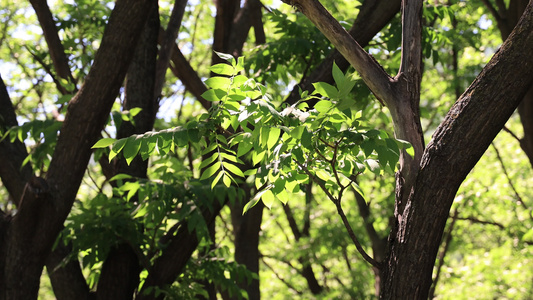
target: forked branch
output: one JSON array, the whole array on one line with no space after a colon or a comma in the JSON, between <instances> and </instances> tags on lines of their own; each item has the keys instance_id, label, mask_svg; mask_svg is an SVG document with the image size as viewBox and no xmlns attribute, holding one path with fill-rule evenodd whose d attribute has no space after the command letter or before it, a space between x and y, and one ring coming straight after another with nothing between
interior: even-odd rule
<instances>
[{"instance_id":1,"label":"forked branch","mask_svg":"<svg viewBox=\"0 0 533 300\"><path fill-rule=\"evenodd\" d=\"M395 98L392 86L393 80L369 53L366 52L327 10L322 5L318 0L282 0L286 3L296 7L312 21L315 25L334 45L337 49L358 72L364 81L379 101L387 105L391 105L391 101Z\"/></svg>"}]
</instances>

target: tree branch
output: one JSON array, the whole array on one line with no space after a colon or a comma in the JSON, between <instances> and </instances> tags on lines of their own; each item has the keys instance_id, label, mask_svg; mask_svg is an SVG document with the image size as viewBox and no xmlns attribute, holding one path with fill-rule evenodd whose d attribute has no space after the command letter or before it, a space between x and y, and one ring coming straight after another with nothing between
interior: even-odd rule
<instances>
[{"instance_id":1,"label":"tree branch","mask_svg":"<svg viewBox=\"0 0 533 300\"><path fill-rule=\"evenodd\" d=\"M483 4L484 4L495 19L499 24L500 20L501 22L502 16L501 12L498 12L494 6L493 6L489 0L482 0Z\"/></svg>"},{"instance_id":2,"label":"tree branch","mask_svg":"<svg viewBox=\"0 0 533 300\"><path fill-rule=\"evenodd\" d=\"M400 9L401 0L378 0L376 1L364 1L349 33L362 47L366 46L371 39L397 14ZM332 53L317 66L310 75L303 78L292 90L285 100L288 104L293 104L300 99L299 94L299 89L311 91L313 88L312 83L320 81L330 83L334 82L331 71L334 61L343 72L347 70L350 64L336 48Z\"/></svg>"},{"instance_id":3,"label":"tree branch","mask_svg":"<svg viewBox=\"0 0 533 300\"><path fill-rule=\"evenodd\" d=\"M452 216L452 220L447 231L445 240L443 242L443 246L441 251L438 257L438 264L436 268L436 273L430 290L428 299L433 299L434 297L435 289L440 277L441 270L444 265L444 259L447 252L452 239L453 235L452 235L455 223L457 219L458 214L458 210L456 208Z\"/></svg>"},{"instance_id":4,"label":"tree branch","mask_svg":"<svg viewBox=\"0 0 533 300\"><path fill-rule=\"evenodd\" d=\"M491 144L497 156L497 158L500 164L508 182L516 197L518 202L527 210L529 211L529 207L527 206L518 192L515 187L509 175L509 174L498 149L494 143L493 141Z\"/></svg>"},{"instance_id":5,"label":"tree branch","mask_svg":"<svg viewBox=\"0 0 533 300\"><path fill-rule=\"evenodd\" d=\"M207 101L201 96L207 89L207 88L194 69L193 69L176 44L174 42L173 50L171 56L171 62L170 68L172 72L176 77L180 79L187 89L187 90L191 92L201 104L204 109L208 110L211 106L211 102ZM160 39L161 37L161 31L160 33Z\"/></svg>"},{"instance_id":6,"label":"tree branch","mask_svg":"<svg viewBox=\"0 0 533 300\"><path fill-rule=\"evenodd\" d=\"M321 4L318 0L284 0L285 3L295 6L311 20L317 27L333 44L336 48L358 72L367 85L379 101L388 105L395 99L392 85L393 80L384 70L371 55L366 52L338 22L331 15Z\"/></svg>"},{"instance_id":7,"label":"tree branch","mask_svg":"<svg viewBox=\"0 0 533 300\"><path fill-rule=\"evenodd\" d=\"M172 236L165 236L164 239L170 239L166 247L158 258L156 258L141 290L137 295L137 299L141 300L146 299L161 299L164 295L154 298L154 295L146 292L149 287L161 287L168 284L171 284L182 271L198 244L196 229L190 232L185 222L178 230L176 234ZM222 208L226 204L219 201L214 201L211 209L204 207L201 212L208 228L212 224Z\"/></svg>"},{"instance_id":8,"label":"tree branch","mask_svg":"<svg viewBox=\"0 0 533 300\"><path fill-rule=\"evenodd\" d=\"M56 71L59 77L71 82L74 83L76 82L70 71L66 54L65 56L64 48L58 34L58 30L46 0L30 0L30 1L36 13L42 29L46 41L48 45L48 49ZM76 91L68 91L60 84L58 88L62 94L69 94Z\"/></svg>"},{"instance_id":9,"label":"tree branch","mask_svg":"<svg viewBox=\"0 0 533 300\"><path fill-rule=\"evenodd\" d=\"M154 94L154 99L159 99L165 80L165 75L169 65L169 62L173 53L173 49L176 45L176 41L182 21L187 1L188 0L176 0L166 30L160 31L160 47L156 70Z\"/></svg>"},{"instance_id":10,"label":"tree branch","mask_svg":"<svg viewBox=\"0 0 533 300\"><path fill-rule=\"evenodd\" d=\"M382 268L382 264L374 259L368 255L358 240L345 214L341 206L340 201L336 203L335 203L338 212L341 217L342 220L344 225L347 230L349 235L352 240L358 251L363 257L366 261L370 263L374 268L380 269Z\"/></svg>"},{"instance_id":11,"label":"tree branch","mask_svg":"<svg viewBox=\"0 0 533 300\"><path fill-rule=\"evenodd\" d=\"M0 177L4 186L5 186L14 203L19 206L21 201L25 184L33 175L33 171L31 165L27 164L22 168L22 164L27 155L26 146L17 139L11 144L8 137L0 141L0 158L2 162L0 165ZM4 134L7 129L18 125L15 112L8 91L0 74L0 133Z\"/></svg>"},{"instance_id":12,"label":"tree branch","mask_svg":"<svg viewBox=\"0 0 533 300\"><path fill-rule=\"evenodd\" d=\"M504 228L506 227L501 224L496 222L480 220L476 218L472 217L456 217L457 220L469 221L473 223L476 223L486 225L491 225L499 227L501 229L506 229Z\"/></svg>"}]
</instances>

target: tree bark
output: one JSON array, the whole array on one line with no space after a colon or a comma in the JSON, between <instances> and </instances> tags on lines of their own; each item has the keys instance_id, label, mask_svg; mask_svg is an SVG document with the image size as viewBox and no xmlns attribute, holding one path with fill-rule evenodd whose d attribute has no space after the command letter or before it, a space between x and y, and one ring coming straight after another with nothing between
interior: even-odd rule
<instances>
[{"instance_id":1,"label":"tree bark","mask_svg":"<svg viewBox=\"0 0 533 300\"><path fill-rule=\"evenodd\" d=\"M109 112L124 78L128 66L132 56L132 51L138 39L140 31L145 22L150 1L119 0L116 4L103 37L102 43L84 85L68 105L68 110L46 178L35 178L29 181L24 190L17 213L4 228L4 243L0 245L2 256L0 275L0 299L36 299L43 266L54 242L71 208L91 154L91 148L98 138L107 120Z\"/></svg>"},{"instance_id":2,"label":"tree bark","mask_svg":"<svg viewBox=\"0 0 533 300\"><path fill-rule=\"evenodd\" d=\"M383 270L381 299L426 299L432 282L431 276L438 248L455 194L461 183L479 159L516 108L531 85L533 77L533 58L522 50L533 48L533 4L530 3L516 28L472 84L450 110L445 119L437 129L422 158L414 189L406 204L404 213L399 220L398 230L390 239L390 252Z\"/></svg>"},{"instance_id":3,"label":"tree bark","mask_svg":"<svg viewBox=\"0 0 533 300\"><path fill-rule=\"evenodd\" d=\"M152 2L148 19L143 30L132 61L128 69L123 109L128 110L137 107L142 109L140 113L134 117L134 122L122 122L117 132L117 138L124 138L136 134L140 134L152 130L159 105L157 99L153 97L156 82L157 38L160 26L157 2ZM142 268L133 246L124 242L111 249L109 255L104 262L97 288L97 299L132 299L134 292L139 284L139 275ZM114 160L114 174L128 174L135 178L147 178L148 160L144 161L138 156L128 165L123 158ZM137 197L132 197L132 201L137 201Z\"/></svg>"},{"instance_id":4,"label":"tree bark","mask_svg":"<svg viewBox=\"0 0 533 300\"><path fill-rule=\"evenodd\" d=\"M235 240L235 252L234 256L237 263L245 265L249 271L259 274L259 261L260 255L258 250L259 244L259 233L261 230L262 218L264 206L262 203L259 203L243 215L242 212L244 205L243 203L236 203L231 207L232 221ZM245 281L239 283L239 286L243 289L247 291L249 300L256 300L260 299L260 283L258 279L253 279L250 284Z\"/></svg>"}]
</instances>

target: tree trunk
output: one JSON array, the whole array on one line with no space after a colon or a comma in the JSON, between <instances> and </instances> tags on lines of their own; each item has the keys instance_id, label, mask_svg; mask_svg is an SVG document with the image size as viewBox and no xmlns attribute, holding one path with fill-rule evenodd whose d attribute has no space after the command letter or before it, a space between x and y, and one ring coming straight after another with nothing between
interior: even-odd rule
<instances>
[{"instance_id":1,"label":"tree trunk","mask_svg":"<svg viewBox=\"0 0 533 300\"><path fill-rule=\"evenodd\" d=\"M437 130L423 155L413 192L409 195L404 212L398 219L398 230L390 234L390 252L383 269L382 288L380 298L385 299L426 299L431 285L433 267L448 215L456 192L463 180L479 159L516 108L531 84L533 77L533 58L522 49L533 49L533 4L530 3L521 20L511 35L501 47L481 73L455 104Z\"/></svg>"},{"instance_id":2,"label":"tree trunk","mask_svg":"<svg viewBox=\"0 0 533 300\"><path fill-rule=\"evenodd\" d=\"M91 148L98 138L107 120L109 112L121 85L132 56L130 49L135 47L142 27L145 22L151 1L118 0L116 4L104 34L100 48L96 55L93 65L84 85L69 104L67 113L47 175L46 179L33 177L25 186L16 215L11 218L2 218L2 231L3 242L0 246L0 299L36 299L43 267L53 245L72 206L91 154Z\"/></svg>"},{"instance_id":3,"label":"tree trunk","mask_svg":"<svg viewBox=\"0 0 533 300\"><path fill-rule=\"evenodd\" d=\"M263 203L259 203L243 215L242 210L244 206L244 203L238 203L236 199L235 205L233 205L231 210L233 227L235 239L235 261L246 266L248 270L255 273L259 274L259 253L258 249L259 243L259 234L261 230L262 216L264 207ZM256 300L260 299L259 279L253 279L250 284L245 281L239 283L239 286L243 289L247 291L249 300Z\"/></svg>"}]
</instances>

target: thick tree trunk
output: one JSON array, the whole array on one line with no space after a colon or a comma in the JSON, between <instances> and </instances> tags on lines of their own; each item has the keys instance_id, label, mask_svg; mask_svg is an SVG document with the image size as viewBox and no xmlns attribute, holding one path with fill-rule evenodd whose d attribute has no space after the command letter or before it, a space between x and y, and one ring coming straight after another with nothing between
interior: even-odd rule
<instances>
[{"instance_id":1,"label":"thick tree trunk","mask_svg":"<svg viewBox=\"0 0 533 300\"><path fill-rule=\"evenodd\" d=\"M91 147L96 141L106 122L109 112L122 83L132 55L130 49L134 47L138 39L140 31L145 22L150 1L119 0L116 4L103 37L101 47L97 54L93 65L83 87L69 104L67 113L47 175L47 179L33 178L25 187L17 214L2 226L3 242L0 246L0 299L36 299L42 270L51 248L71 208L91 154Z\"/></svg>"},{"instance_id":2,"label":"thick tree trunk","mask_svg":"<svg viewBox=\"0 0 533 300\"><path fill-rule=\"evenodd\" d=\"M117 138L124 138L136 134L140 134L152 130L158 105L154 96L154 89L156 73L157 45L157 37L160 25L157 1L153 2L149 16L127 74L125 99L123 109L128 110L137 107L143 110L134 118L134 122L123 122L117 132ZM132 299L134 292L139 284L139 275L142 268L136 250L126 243L121 243L111 250L103 265L97 288L97 299ZM147 178L148 161L143 161L139 155L128 165L124 159L115 160L114 174L128 174L135 178ZM136 201L137 197L133 197L131 201Z\"/></svg>"},{"instance_id":3,"label":"thick tree trunk","mask_svg":"<svg viewBox=\"0 0 533 300\"><path fill-rule=\"evenodd\" d=\"M381 299L426 299L431 285L433 267L450 208L456 192L463 180L479 159L516 108L531 85L533 72L533 58L522 49L533 49L533 4L530 3L523 17L513 32L477 78L454 105L435 133L423 156L413 192L410 195L403 213L398 220L398 229L390 238L390 253L383 268L383 275Z\"/></svg>"}]
</instances>

